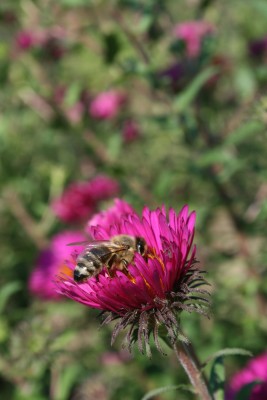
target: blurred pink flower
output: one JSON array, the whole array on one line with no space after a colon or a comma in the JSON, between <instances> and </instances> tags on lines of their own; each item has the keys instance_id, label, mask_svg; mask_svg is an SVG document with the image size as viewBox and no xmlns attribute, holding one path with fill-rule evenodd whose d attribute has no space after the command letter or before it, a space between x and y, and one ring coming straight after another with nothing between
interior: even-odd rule
<instances>
[{"instance_id":1,"label":"blurred pink flower","mask_svg":"<svg viewBox=\"0 0 267 400\"><path fill-rule=\"evenodd\" d=\"M86 240L85 235L77 231L64 231L54 236L51 241L50 247L41 252L37 260L36 265L30 276L28 285L31 293L36 296L43 299L57 299L61 297L55 289L54 279L57 274L63 271L65 273L69 272L64 262L70 259L72 255L81 251L84 246L67 246L68 243L82 241Z\"/></svg>"},{"instance_id":2,"label":"blurred pink flower","mask_svg":"<svg viewBox=\"0 0 267 400\"><path fill-rule=\"evenodd\" d=\"M234 400L239 391L245 386L253 382L258 380L263 382L255 385L252 390L249 400L267 400L267 351L249 361L245 367L234 375L226 391L225 400Z\"/></svg>"},{"instance_id":3,"label":"blurred pink flower","mask_svg":"<svg viewBox=\"0 0 267 400\"><path fill-rule=\"evenodd\" d=\"M174 27L173 34L175 38L183 40L186 45L187 56L192 58L197 57L200 53L202 41L204 37L213 33L215 28L209 23L205 21L188 21L183 23L178 24Z\"/></svg>"},{"instance_id":4,"label":"blurred pink flower","mask_svg":"<svg viewBox=\"0 0 267 400\"><path fill-rule=\"evenodd\" d=\"M116 180L115 180L103 175L100 175L88 182L77 182L70 185L65 191L62 196L54 201L52 207L55 214L64 222L78 222L92 215L97 209L98 202L118 195L119 190L119 186Z\"/></svg>"},{"instance_id":5,"label":"blurred pink flower","mask_svg":"<svg viewBox=\"0 0 267 400\"><path fill-rule=\"evenodd\" d=\"M89 112L92 117L98 119L112 119L117 115L121 108L124 104L126 100L125 95L120 92L113 90L103 92L97 95L92 101L89 107Z\"/></svg>"},{"instance_id":6,"label":"blurred pink flower","mask_svg":"<svg viewBox=\"0 0 267 400\"><path fill-rule=\"evenodd\" d=\"M84 112L85 108L81 101L79 101L70 107L66 109L65 113L68 120L73 124L78 124L82 119Z\"/></svg>"},{"instance_id":7,"label":"blurred pink flower","mask_svg":"<svg viewBox=\"0 0 267 400\"><path fill-rule=\"evenodd\" d=\"M21 50L27 50L31 48L36 45L36 37L34 33L29 31L20 31L17 35L16 39L16 43L17 47Z\"/></svg>"},{"instance_id":8,"label":"blurred pink flower","mask_svg":"<svg viewBox=\"0 0 267 400\"><path fill-rule=\"evenodd\" d=\"M99 201L111 198L119 194L119 185L117 181L107 176L103 175L98 175L98 176L91 180L90 183L90 187L91 195L94 200L98 202Z\"/></svg>"},{"instance_id":9,"label":"blurred pink flower","mask_svg":"<svg viewBox=\"0 0 267 400\"><path fill-rule=\"evenodd\" d=\"M107 224L102 213L98 221L96 217L91 222L89 228L92 238L96 240L109 240L113 235L126 234L144 238L148 246L148 253L144 256L136 252L134 258L134 262L128 266L128 271L114 270L114 276L110 277L105 268L97 276L79 284L72 278L63 274L58 276L57 282L60 293L90 307L100 309L110 313L105 322L109 322L114 319L119 319L112 337L113 341L120 331L128 327L129 331L126 337L129 349L137 336L138 344L140 350L150 352L149 343L149 336L152 330L157 348L161 350L158 340L158 330L160 323L164 326L171 341L175 342L180 332L179 320L175 314L182 310L195 311L206 314L200 303L194 304L197 298L205 304L202 295L207 294L205 290L199 288L204 282L200 271L195 265L196 248L193 244L195 219L195 212L190 214L186 205L177 215L172 208L167 215L164 206L151 212L146 206L140 218L135 211L127 212L133 208L126 203L117 201L114 207L106 212L106 216L111 225ZM70 259L69 268L74 271L75 263ZM96 222L99 223L102 219L103 225L92 225Z\"/></svg>"},{"instance_id":10,"label":"blurred pink flower","mask_svg":"<svg viewBox=\"0 0 267 400\"><path fill-rule=\"evenodd\" d=\"M122 131L122 135L125 142L130 142L134 141L140 136L140 132L139 127L135 121L131 119L129 119L124 122Z\"/></svg>"}]
</instances>

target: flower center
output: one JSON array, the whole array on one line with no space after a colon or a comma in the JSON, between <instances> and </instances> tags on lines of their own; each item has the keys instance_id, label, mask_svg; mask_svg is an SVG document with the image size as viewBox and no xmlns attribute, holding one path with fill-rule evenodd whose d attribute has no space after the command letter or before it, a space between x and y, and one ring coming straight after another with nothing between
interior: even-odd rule
<instances>
[{"instance_id":1,"label":"flower center","mask_svg":"<svg viewBox=\"0 0 267 400\"><path fill-rule=\"evenodd\" d=\"M159 257L154 248L150 248L151 252L147 253L147 257L153 260L154 259L155 259L159 262L161 266L163 271L165 271L165 266L163 261L161 257Z\"/></svg>"}]
</instances>

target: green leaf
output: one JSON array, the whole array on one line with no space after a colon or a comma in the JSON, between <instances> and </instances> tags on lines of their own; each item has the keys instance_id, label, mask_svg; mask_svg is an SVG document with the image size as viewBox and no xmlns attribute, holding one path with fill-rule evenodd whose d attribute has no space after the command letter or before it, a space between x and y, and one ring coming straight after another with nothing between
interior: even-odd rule
<instances>
[{"instance_id":1,"label":"green leaf","mask_svg":"<svg viewBox=\"0 0 267 400\"><path fill-rule=\"evenodd\" d=\"M251 382L243 386L240 391L239 391L235 397L235 400L249 400L252 390L257 384L261 383L261 381L257 380L252 382Z\"/></svg>"},{"instance_id":2,"label":"green leaf","mask_svg":"<svg viewBox=\"0 0 267 400\"><path fill-rule=\"evenodd\" d=\"M251 357L254 355L249 351L244 349L238 348L226 348L216 352L207 358L207 360L202 364L202 368L204 368L210 361L215 360L218 358L224 357L227 356L236 355L247 356Z\"/></svg>"},{"instance_id":3,"label":"green leaf","mask_svg":"<svg viewBox=\"0 0 267 400\"><path fill-rule=\"evenodd\" d=\"M224 365L223 360L225 356L234 355L252 356L251 352L243 349L237 348L226 348L215 353L208 358L201 367L204 368L211 360L215 360L214 361L211 368L209 383L210 391L214 396L215 400L224 400L225 373Z\"/></svg>"},{"instance_id":4,"label":"green leaf","mask_svg":"<svg viewBox=\"0 0 267 400\"><path fill-rule=\"evenodd\" d=\"M75 104L78 100L80 95L81 89L81 85L77 82L74 83L70 85L64 98L64 104L67 106L71 106Z\"/></svg>"},{"instance_id":5,"label":"green leaf","mask_svg":"<svg viewBox=\"0 0 267 400\"><path fill-rule=\"evenodd\" d=\"M174 103L174 109L175 109L180 112L186 109L192 102L195 98L198 93L205 83L216 73L217 73L218 69L213 67L209 67L196 76L196 77L192 82L186 89L186 90L175 98Z\"/></svg>"},{"instance_id":6,"label":"green leaf","mask_svg":"<svg viewBox=\"0 0 267 400\"><path fill-rule=\"evenodd\" d=\"M251 98L256 90L256 83L255 78L250 68L249 68L245 66L240 66L237 71L236 75L235 76L235 84L239 92L243 98Z\"/></svg>"},{"instance_id":7,"label":"green leaf","mask_svg":"<svg viewBox=\"0 0 267 400\"><path fill-rule=\"evenodd\" d=\"M113 159L115 159L119 156L121 149L122 143L121 136L119 135L111 135L107 142L108 144L108 146L107 147L109 152L109 156Z\"/></svg>"},{"instance_id":8,"label":"green leaf","mask_svg":"<svg viewBox=\"0 0 267 400\"><path fill-rule=\"evenodd\" d=\"M215 164L219 163L226 164L230 162L232 158L232 156L230 152L226 150L221 147L216 148L208 151L201 156L197 162L197 165L201 167L206 167Z\"/></svg>"},{"instance_id":9,"label":"green leaf","mask_svg":"<svg viewBox=\"0 0 267 400\"><path fill-rule=\"evenodd\" d=\"M62 350L66 349L67 346L71 340L75 337L76 333L77 332L66 330L68 331L64 332L54 340L51 346L51 349L54 351Z\"/></svg>"},{"instance_id":10,"label":"green leaf","mask_svg":"<svg viewBox=\"0 0 267 400\"><path fill-rule=\"evenodd\" d=\"M0 296L0 312L2 312L5 306L11 295L20 290L22 286L20 282L16 281L15 281L5 285L2 289L1 287Z\"/></svg>"},{"instance_id":11,"label":"green leaf","mask_svg":"<svg viewBox=\"0 0 267 400\"><path fill-rule=\"evenodd\" d=\"M89 5L91 4L91 0L60 0L61 4L66 6L73 7L84 6Z\"/></svg>"},{"instance_id":12,"label":"green leaf","mask_svg":"<svg viewBox=\"0 0 267 400\"><path fill-rule=\"evenodd\" d=\"M119 35L115 32L111 32L103 35L104 54L105 62L108 64L112 64L115 60L120 50L121 46L118 36Z\"/></svg>"},{"instance_id":13,"label":"green leaf","mask_svg":"<svg viewBox=\"0 0 267 400\"><path fill-rule=\"evenodd\" d=\"M74 384L79 376L81 376L82 371L82 367L78 365L71 365L63 369L61 374L58 380L56 390L55 396L55 400L65 400L69 398L70 392Z\"/></svg>"},{"instance_id":14,"label":"green leaf","mask_svg":"<svg viewBox=\"0 0 267 400\"><path fill-rule=\"evenodd\" d=\"M216 400L224 400L224 394L225 374L225 370L223 361L223 357L222 356L216 358L212 366L210 375L209 384L210 390Z\"/></svg>"},{"instance_id":15,"label":"green leaf","mask_svg":"<svg viewBox=\"0 0 267 400\"><path fill-rule=\"evenodd\" d=\"M246 121L245 124L244 124L234 131L229 134L225 140L224 145L235 144L241 143L243 140L248 138L251 136L255 135L261 131L264 127L262 123L258 121Z\"/></svg>"},{"instance_id":16,"label":"green leaf","mask_svg":"<svg viewBox=\"0 0 267 400\"><path fill-rule=\"evenodd\" d=\"M193 393L194 393L192 389L189 386L180 384L182 385L172 385L159 388L150 391L140 400L148 400L160 394L168 391L179 390L189 391Z\"/></svg>"}]
</instances>

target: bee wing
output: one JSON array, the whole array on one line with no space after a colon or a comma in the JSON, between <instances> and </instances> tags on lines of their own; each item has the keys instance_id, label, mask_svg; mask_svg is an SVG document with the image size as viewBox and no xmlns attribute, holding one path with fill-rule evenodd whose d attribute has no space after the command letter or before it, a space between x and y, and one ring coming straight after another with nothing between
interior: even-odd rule
<instances>
[{"instance_id":1,"label":"bee wing","mask_svg":"<svg viewBox=\"0 0 267 400\"><path fill-rule=\"evenodd\" d=\"M87 244L85 248L81 254L82 256L85 252L86 253L92 249L101 247L102 245L104 249L105 248L106 251L101 253L102 258L111 254L118 253L120 252L128 249L128 246L118 245L115 244L110 241L106 240L107 241L103 240L104 241L95 241L87 242Z\"/></svg>"},{"instance_id":2,"label":"bee wing","mask_svg":"<svg viewBox=\"0 0 267 400\"><path fill-rule=\"evenodd\" d=\"M82 241L78 242L80 241L68 243L67 246L74 246L81 245L85 245L89 243L87 239L87 241Z\"/></svg>"}]
</instances>

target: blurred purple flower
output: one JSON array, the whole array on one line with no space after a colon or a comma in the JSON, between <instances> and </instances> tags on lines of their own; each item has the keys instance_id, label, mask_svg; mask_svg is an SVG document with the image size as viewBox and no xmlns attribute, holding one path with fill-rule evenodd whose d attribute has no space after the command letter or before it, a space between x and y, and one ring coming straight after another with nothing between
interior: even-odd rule
<instances>
[{"instance_id":1,"label":"blurred purple flower","mask_svg":"<svg viewBox=\"0 0 267 400\"><path fill-rule=\"evenodd\" d=\"M97 95L92 101L89 107L89 112L92 117L98 119L112 119L117 115L121 108L125 104L126 100L125 95L120 92L113 90L103 92Z\"/></svg>"},{"instance_id":2,"label":"blurred purple flower","mask_svg":"<svg viewBox=\"0 0 267 400\"><path fill-rule=\"evenodd\" d=\"M178 318L176 314L184 310L205 313L200 303L207 292L199 288L204 282L201 272L195 265L196 248L193 244L195 220L195 212L189 213L188 206L184 206L178 214L172 209L167 214L164 206L153 211L145 207L141 217L134 211L128 213L132 208L126 202L117 202L114 207L106 212L107 222L102 212L99 218L91 220L89 228L92 238L96 240L108 240L115 235L125 234L144 238L148 247L147 255L143 256L136 252L134 258L134 262L124 271L115 270L111 278L105 268L96 276L78 284L73 278L62 274L58 276L57 282L60 293L90 307L104 310L109 314L105 321L106 323L115 319L119 319L114 331L112 341L123 330L128 326L129 330L126 339L129 350L137 336L140 352L146 350L150 355L149 336L152 331L157 347L160 351L158 326L163 325L172 343L174 343L181 332ZM75 263L70 259L69 268L74 271ZM199 304L194 302L199 298Z\"/></svg>"},{"instance_id":3,"label":"blurred purple flower","mask_svg":"<svg viewBox=\"0 0 267 400\"><path fill-rule=\"evenodd\" d=\"M158 73L158 76L161 80L162 78L167 81L165 82L170 85L171 88L174 92L182 88L183 86L184 81L187 75L187 69L185 68L185 64L181 62L175 62L169 66Z\"/></svg>"},{"instance_id":4,"label":"blurred purple flower","mask_svg":"<svg viewBox=\"0 0 267 400\"><path fill-rule=\"evenodd\" d=\"M267 400L267 351L249 361L247 365L241 370L235 374L231 380L229 385L226 391L225 400L234 400L239 391L245 386L253 382L258 380L263 382L255 385L252 390L249 400Z\"/></svg>"},{"instance_id":5,"label":"blurred purple flower","mask_svg":"<svg viewBox=\"0 0 267 400\"><path fill-rule=\"evenodd\" d=\"M126 143L134 141L140 136L140 132L139 127L135 121L131 119L129 119L125 121L124 122L122 130L122 136L124 140Z\"/></svg>"},{"instance_id":6,"label":"blurred purple flower","mask_svg":"<svg viewBox=\"0 0 267 400\"><path fill-rule=\"evenodd\" d=\"M64 231L54 236L51 241L50 247L41 252L37 260L36 265L30 276L28 286L30 291L33 295L43 299L50 300L57 299L61 297L56 291L54 281L55 275L61 272L68 273L68 269L65 264L65 260L69 260L72 255L81 251L84 246L67 246L68 243L82 241L86 240L85 236L81 232L75 231Z\"/></svg>"},{"instance_id":7,"label":"blurred purple flower","mask_svg":"<svg viewBox=\"0 0 267 400\"><path fill-rule=\"evenodd\" d=\"M88 182L77 182L70 185L65 191L62 196L54 201L52 205L53 211L58 217L60 219L65 222L79 222L93 214L97 209L98 202L118 195L119 190L119 186L116 180L115 180L103 175L100 175Z\"/></svg>"},{"instance_id":8,"label":"blurred purple flower","mask_svg":"<svg viewBox=\"0 0 267 400\"><path fill-rule=\"evenodd\" d=\"M249 51L251 56L254 57L259 58L265 56L267 56L267 36L264 37L256 40L255 40L249 43Z\"/></svg>"},{"instance_id":9,"label":"blurred purple flower","mask_svg":"<svg viewBox=\"0 0 267 400\"><path fill-rule=\"evenodd\" d=\"M21 50L27 50L31 48L36 45L37 41L36 37L34 33L29 31L21 31L17 34L16 39L16 43L17 47Z\"/></svg>"},{"instance_id":10,"label":"blurred purple flower","mask_svg":"<svg viewBox=\"0 0 267 400\"><path fill-rule=\"evenodd\" d=\"M173 34L175 38L185 41L187 56L190 58L194 58L198 56L201 50L201 45L204 37L213 33L215 28L209 23L205 21L187 21L176 25L173 30Z\"/></svg>"}]
</instances>

